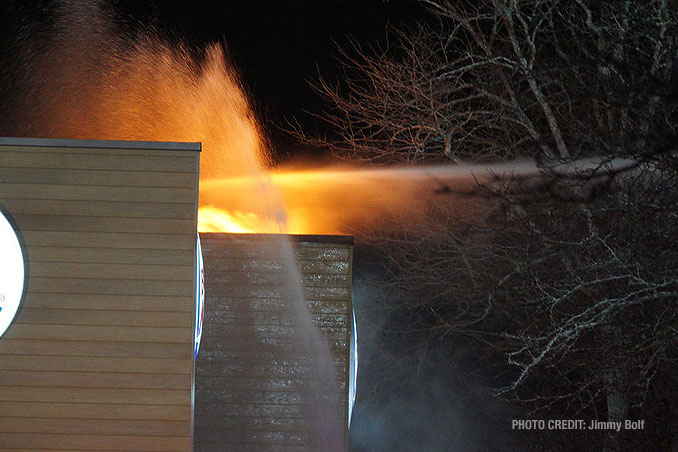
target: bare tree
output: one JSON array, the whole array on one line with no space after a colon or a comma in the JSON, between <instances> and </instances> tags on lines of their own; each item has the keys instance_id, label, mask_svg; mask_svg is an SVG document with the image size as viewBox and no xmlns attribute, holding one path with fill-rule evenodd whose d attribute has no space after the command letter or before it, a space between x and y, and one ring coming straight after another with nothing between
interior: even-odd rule
<instances>
[{"instance_id":1,"label":"bare tree","mask_svg":"<svg viewBox=\"0 0 678 452\"><path fill-rule=\"evenodd\" d=\"M541 416L614 421L649 418L656 419L652 431L614 434L572 432L574 440L616 448L644 445L641 441L669 441L678 429L675 410L662 407L674 398L674 393L678 338L678 247L672 237L678 236L678 179L658 181L655 173L615 179L610 188L584 205L535 198L521 189L517 197L507 192L496 198L465 198L465 202L441 207L424 229L404 225L399 234L382 238L380 245L388 257L389 296L384 307L400 313L388 329L407 335L421 347L418 360L442 341L450 345L447 365L475 374L493 383L496 393ZM512 209L508 202L518 203L519 211Z\"/></svg>"},{"instance_id":2,"label":"bare tree","mask_svg":"<svg viewBox=\"0 0 678 452\"><path fill-rule=\"evenodd\" d=\"M518 401L522 406L550 413L584 414L599 419L622 422L634 412L667 418L662 444L676 448L678 425L675 403L666 415L656 389L657 381L674 388L678 339L678 202L678 44L678 10L673 1L493 0L463 2L423 0L433 14L430 22L394 32L384 48L366 49L356 46L343 52L344 81L336 84L321 79L317 87L333 108L322 116L339 130L342 139L331 142L305 137L307 141L327 145L341 153L376 162L495 161L518 157L536 158L545 175L536 179L491 180L475 191L494 194L467 211L456 207L435 212L427 230L421 228L385 239L390 247L392 282L410 301L397 307L408 311L409 328L470 346L496 368L498 393ZM599 168L565 177L552 171L554 164L594 156L602 162ZM605 163L616 158L631 158L639 165L622 176L599 179L600 170L611 171ZM601 447L616 450L635 441L624 433L598 436Z\"/></svg>"},{"instance_id":3,"label":"bare tree","mask_svg":"<svg viewBox=\"0 0 678 452\"><path fill-rule=\"evenodd\" d=\"M344 85L321 79L317 87L333 107L322 117L337 127L342 139L331 144L344 155L347 148L360 158L383 161L472 160L527 156L564 159L605 154L653 158L676 153L676 92L675 81L677 12L669 0L653 1L590 2L582 0L491 0L468 2L423 0L431 9L436 20L404 30L395 30L385 47L377 49L352 48L343 51Z\"/></svg>"}]
</instances>

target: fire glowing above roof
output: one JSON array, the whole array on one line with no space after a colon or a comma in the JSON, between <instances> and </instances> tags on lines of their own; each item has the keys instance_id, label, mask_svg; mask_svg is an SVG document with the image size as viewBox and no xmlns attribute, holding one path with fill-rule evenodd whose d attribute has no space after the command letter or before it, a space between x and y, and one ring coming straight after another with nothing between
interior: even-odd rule
<instances>
[{"instance_id":1,"label":"fire glowing above roof","mask_svg":"<svg viewBox=\"0 0 678 452\"><path fill-rule=\"evenodd\" d=\"M267 174L263 171L256 176L201 179L200 184L199 232L208 232L319 234L347 234L366 233L396 224L423 225L432 205L450 207L463 201L436 195L443 184L448 188L461 183L466 184L473 181L469 168L457 168L446 165L427 167L375 168L336 167L307 169L273 169Z\"/></svg>"}]
</instances>

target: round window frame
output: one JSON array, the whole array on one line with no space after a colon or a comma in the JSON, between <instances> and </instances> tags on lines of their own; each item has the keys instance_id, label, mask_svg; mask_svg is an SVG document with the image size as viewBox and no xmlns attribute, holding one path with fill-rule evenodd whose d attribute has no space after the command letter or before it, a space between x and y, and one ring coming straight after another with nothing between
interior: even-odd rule
<instances>
[{"instance_id":1,"label":"round window frame","mask_svg":"<svg viewBox=\"0 0 678 452\"><path fill-rule=\"evenodd\" d=\"M0 246L9 248L5 250L0 258L0 339L4 337L16 319L22 307L27 287L28 265L23 238L13 216L0 204ZM7 293L2 293L6 282L16 278L22 281L9 289ZM18 269L7 274L6 271L13 268ZM1 281L5 277L7 281ZM14 264L10 261L14 260Z\"/></svg>"}]
</instances>

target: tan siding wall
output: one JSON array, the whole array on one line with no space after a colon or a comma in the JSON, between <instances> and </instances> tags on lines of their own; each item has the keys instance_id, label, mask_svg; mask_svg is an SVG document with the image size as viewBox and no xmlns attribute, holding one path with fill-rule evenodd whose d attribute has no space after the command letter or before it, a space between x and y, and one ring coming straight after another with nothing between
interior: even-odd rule
<instances>
[{"instance_id":1,"label":"tan siding wall","mask_svg":"<svg viewBox=\"0 0 678 452\"><path fill-rule=\"evenodd\" d=\"M205 271L206 298L203 333L200 352L196 363L195 452L232 451L311 451L322 450L311 445L314 421L308 417L304 410L306 388L312 387L308 368L304 362L308 354L301 344L291 309L283 261L276 247L276 240L266 236L229 234L201 234ZM346 419L347 409L348 336L352 245L346 242L317 239L295 239L295 258L301 269L302 285L314 319L329 342L336 368L336 384L342 397L341 416Z\"/></svg>"},{"instance_id":2,"label":"tan siding wall","mask_svg":"<svg viewBox=\"0 0 678 452\"><path fill-rule=\"evenodd\" d=\"M191 447L191 391L194 290L193 286L198 157L197 151L50 147L0 146L0 202L15 220L22 235L28 260L28 291L17 317L0 341L0 450L106 450L189 451Z\"/></svg>"}]
</instances>

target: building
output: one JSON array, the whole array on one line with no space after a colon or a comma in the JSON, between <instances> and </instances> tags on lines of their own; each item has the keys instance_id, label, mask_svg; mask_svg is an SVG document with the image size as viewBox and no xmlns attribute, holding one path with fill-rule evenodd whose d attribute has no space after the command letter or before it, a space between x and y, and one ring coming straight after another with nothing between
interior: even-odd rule
<instances>
[{"instance_id":1,"label":"building","mask_svg":"<svg viewBox=\"0 0 678 452\"><path fill-rule=\"evenodd\" d=\"M0 450L138 450L189 451L191 447L192 389L195 293L197 185L200 144L196 143L160 143L4 138L0 140L0 202L4 214L13 224L22 244L25 274L24 294L17 314L0 339Z\"/></svg>"},{"instance_id":2,"label":"building","mask_svg":"<svg viewBox=\"0 0 678 452\"><path fill-rule=\"evenodd\" d=\"M195 413L195 451L303 451L336 450L337 445L322 447L314 433L323 431L322 418L338 419L343 427L343 448L347 449L350 324L350 298L353 240L347 236L287 236L263 234L230 234L200 233L205 267L205 309L202 338L196 364ZM316 387L315 391L330 393L339 399L339 404L314 397L314 380L328 379L333 388ZM303 334L312 322L320 326L321 336ZM340 412L328 412L312 405L325 403ZM329 345L329 360L321 359L326 341ZM317 375L327 370L317 366L330 367L332 374ZM299 282L303 290L303 297L297 293Z\"/></svg>"},{"instance_id":3,"label":"building","mask_svg":"<svg viewBox=\"0 0 678 452\"><path fill-rule=\"evenodd\" d=\"M196 237L200 145L196 143L0 138L0 347L0 450L68 451L125 450L166 451L258 450L313 450L322 433L322 416L337 416L343 424L343 448L347 449L352 238L340 236L299 236L269 235L201 234L205 279L204 312L200 306L200 247ZM324 405L317 383L329 368L341 401L320 417L314 405ZM329 338L328 362L308 358L323 347ZM196 341L203 332L196 363ZM322 335L309 325L319 324Z\"/></svg>"}]
</instances>

